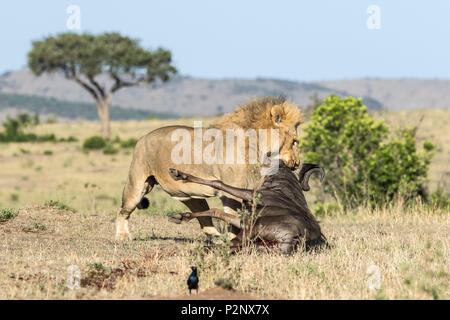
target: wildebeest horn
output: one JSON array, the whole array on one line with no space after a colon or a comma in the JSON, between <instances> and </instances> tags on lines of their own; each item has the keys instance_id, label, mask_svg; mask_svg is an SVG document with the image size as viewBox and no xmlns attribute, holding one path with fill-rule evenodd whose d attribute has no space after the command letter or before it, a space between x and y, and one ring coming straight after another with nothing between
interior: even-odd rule
<instances>
[{"instance_id":1,"label":"wildebeest horn","mask_svg":"<svg viewBox=\"0 0 450 320\"><path fill-rule=\"evenodd\" d=\"M317 173L319 176L320 182L323 182L325 175L325 171L320 165L316 164L307 163L303 163L300 170L299 175L299 180L304 191L308 191L310 190L309 181L310 176L314 173Z\"/></svg>"}]
</instances>

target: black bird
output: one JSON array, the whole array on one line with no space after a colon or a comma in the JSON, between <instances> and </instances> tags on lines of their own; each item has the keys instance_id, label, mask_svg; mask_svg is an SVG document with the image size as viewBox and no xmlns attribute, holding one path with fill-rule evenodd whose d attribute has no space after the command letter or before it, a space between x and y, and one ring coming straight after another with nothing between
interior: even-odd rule
<instances>
[{"instance_id":1,"label":"black bird","mask_svg":"<svg viewBox=\"0 0 450 320\"><path fill-rule=\"evenodd\" d=\"M190 268L192 269L192 273L189 276L187 282L187 283L190 295L191 294L191 290L195 289L198 294L198 289L199 279L197 273L197 267L193 266Z\"/></svg>"}]
</instances>

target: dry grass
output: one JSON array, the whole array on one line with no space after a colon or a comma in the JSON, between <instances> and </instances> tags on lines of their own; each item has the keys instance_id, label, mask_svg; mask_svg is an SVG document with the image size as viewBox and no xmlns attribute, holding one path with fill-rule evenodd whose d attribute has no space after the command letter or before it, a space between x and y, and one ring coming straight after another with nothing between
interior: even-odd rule
<instances>
[{"instance_id":1,"label":"dry grass","mask_svg":"<svg viewBox=\"0 0 450 320\"><path fill-rule=\"evenodd\" d=\"M327 216L322 221L324 232L333 244L333 248L322 252L308 253L299 252L289 258L273 254L249 252L230 257L224 247L208 252L203 251L203 237L196 222L180 225L169 224L164 214L186 209L157 188L150 195L151 206L149 210L137 212L130 218L134 241L118 244L114 242L114 216L120 202L120 196L131 158L131 150L121 150L117 155L105 155L100 152L85 153L81 148L82 140L98 132L98 124L86 123L42 125L36 129L41 133L54 133L59 137L77 136L81 141L74 143L7 144L0 146L0 208L20 208L17 215L0 222L0 298L64 299L115 298L149 298L178 297L186 294L185 281L193 263L200 268L201 292L214 287L214 281L220 278L229 279L237 290L255 297L299 299L417 298L421 299L450 298L450 228L449 213L418 206L408 211L400 205L380 211L366 209L341 215ZM441 183L448 191L450 145L448 127L450 111L428 111L418 131L418 139L430 139L438 145L438 151L431 167L430 184L432 189ZM152 121L113 123L113 132L123 138L137 137L168 122ZM382 279L381 290L372 293L367 286L367 267L373 264L380 268ZM67 269L70 265L78 265L82 273L82 289L71 290L66 287ZM405 114L399 113L382 115L392 124L400 123L413 125L420 116L419 112ZM60 201L52 206L45 205L49 200ZM76 212L64 209L61 204L74 208ZM180 120L175 123L190 123L192 120ZM52 155L44 154L44 150L52 150Z\"/></svg>"},{"instance_id":2,"label":"dry grass","mask_svg":"<svg viewBox=\"0 0 450 320\"><path fill-rule=\"evenodd\" d=\"M202 250L202 237L196 222L183 225L171 225L165 217L136 214L132 220L134 240L128 243L116 244L113 240L114 215L110 214L99 214L73 213L45 207L28 207L21 210L16 218L0 225L0 238L2 257L0 269L0 298L66 299L79 298L151 298L176 297L186 294L186 281L191 265L200 266L201 291L215 287L214 281L221 278L230 279L238 291L266 298L309 299L406 299L450 298L449 270L450 244L449 238L450 230L448 216L442 212L427 212L421 209L405 213L401 207L378 212L364 210L348 215L325 218L322 223L325 233L333 245L332 249L314 253L299 252L290 257L261 252L243 253L230 257L223 247L210 252ZM67 268L71 265L78 265L82 272L82 288L77 290L66 289ZM378 292L370 292L367 283L367 269L372 263L380 268L382 277L381 288Z\"/></svg>"}]
</instances>

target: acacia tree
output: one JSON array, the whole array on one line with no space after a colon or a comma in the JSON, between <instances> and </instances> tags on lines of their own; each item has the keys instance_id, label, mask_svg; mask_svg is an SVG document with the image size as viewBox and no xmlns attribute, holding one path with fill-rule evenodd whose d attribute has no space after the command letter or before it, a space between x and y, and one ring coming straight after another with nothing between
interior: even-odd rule
<instances>
[{"instance_id":1,"label":"acacia tree","mask_svg":"<svg viewBox=\"0 0 450 320\"><path fill-rule=\"evenodd\" d=\"M101 124L103 137L110 137L110 122L109 109L112 95L119 90L126 87L136 86L143 83L151 83L158 80L165 82L176 73L176 69L171 63L171 52L161 48L151 51L142 48L136 39L132 39L117 33L104 33L100 35L65 33L54 36L50 36L32 43L32 48L28 55L28 65L34 74L38 76L44 73L62 72L66 78L74 81L84 88L95 100L98 114ZM100 82L98 76L107 74L111 79L109 87Z\"/></svg>"}]
</instances>

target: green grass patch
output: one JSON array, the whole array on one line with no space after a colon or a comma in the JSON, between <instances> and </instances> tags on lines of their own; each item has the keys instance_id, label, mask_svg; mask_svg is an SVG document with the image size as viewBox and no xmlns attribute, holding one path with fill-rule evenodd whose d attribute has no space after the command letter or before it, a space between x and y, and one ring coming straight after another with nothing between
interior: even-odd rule
<instances>
[{"instance_id":1,"label":"green grass patch","mask_svg":"<svg viewBox=\"0 0 450 320\"><path fill-rule=\"evenodd\" d=\"M131 139L124 140L120 142L120 144L121 148L125 149L129 149L134 148L137 142L137 140L133 138L129 138Z\"/></svg>"},{"instance_id":2,"label":"green grass patch","mask_svg":"<svg viewBox=\"0 0 450 320\"><path fill-rule=\"evenodd\" d=\"M69 206L59 201L55 200L48 200L44 205L51 208L57 209L61 211L72 212L76 212L76 210Z\"/></svg>"},{"instance_id":3,"label":"green grass patch","mask_svg":"<svg viewBox=\"0 0 450 320\"><path fill-rule=\"evenodd\" d=\"M8 221L14 218L18 215L18 211L14 209L8 208L2 208L4 209L0 209L0 223Z\"/></svg>"},{"instance_id":4,"label":"green grass patch","mask_svg":"<svg viewBox=\"0 0 450 320\"><path fill-rule=\"evenodd\" d=\"M106 147L107 145L107 140L100 136L93 136L86 139L83 144L83 148L86 150L100 150Z\"/></svg>"}]
</instances>

